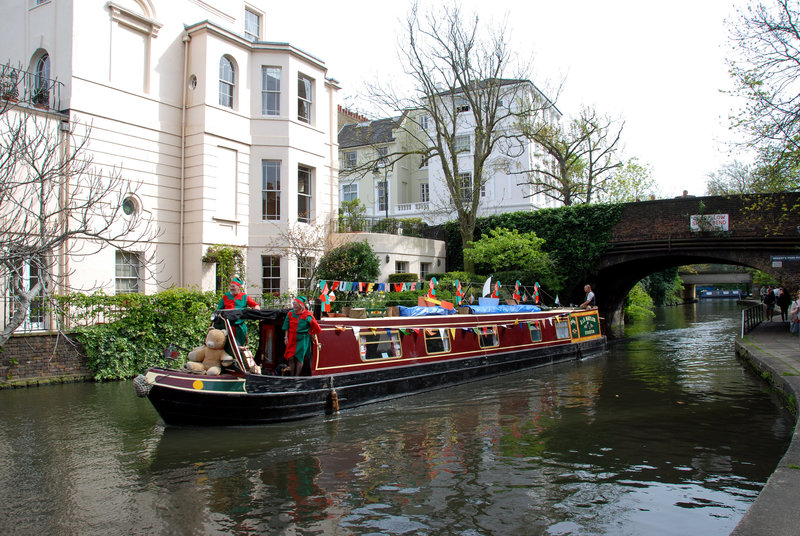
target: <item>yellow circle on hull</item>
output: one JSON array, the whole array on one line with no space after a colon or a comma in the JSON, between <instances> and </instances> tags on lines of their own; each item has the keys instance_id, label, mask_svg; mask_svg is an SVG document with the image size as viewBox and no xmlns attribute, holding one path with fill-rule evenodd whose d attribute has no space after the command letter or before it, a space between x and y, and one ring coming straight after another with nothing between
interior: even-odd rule
<instances>
[{"instance_id":1,"label":"yellow circle on hull","mask_svg":"<svg viewBox=\"0 0 800 536\"><path fill-rule=\"evenodd\" d=\"M202 390L204 385L202 381L200 380L195 380L193 383L193 387L198 390Z\"/></svg>"}]
</instances>

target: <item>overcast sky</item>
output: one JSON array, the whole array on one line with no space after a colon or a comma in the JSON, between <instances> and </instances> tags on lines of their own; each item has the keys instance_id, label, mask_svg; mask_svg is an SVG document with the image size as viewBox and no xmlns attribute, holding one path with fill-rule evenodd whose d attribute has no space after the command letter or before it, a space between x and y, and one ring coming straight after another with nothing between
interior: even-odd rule
<instances>
[{"instance_id":1,"label":"overcast sky","mask_svg":"<svg viewBox=\"0 0 800 536\"><path fill-rule=\"evenodd\" d=\"M520 59L533 59L532 80L543 89L564 78L565 84L556 104L566 117L577 113L582 104L594 105L598 111L625 119L623 138L626 158L635 157L651 166L662 197L679 195L684 189L695 195L704 195L706 175L732 158L726 143L735 135L728 131L728 117L737 103L722 92L732 88L725 59L729 55L727 21L735 17L734 3L742 4L744 0L674 0L668 3L637 0L566 0L559 2L536 0L494 0L490 2L462 0L463 11L477 11L482 20L500 22L508 16L509 42ZM265 40L287 42L325 61L331 77L340 81L342 101L357 106L364 81L400 77L396 42L411 1L341 0L337 2L311 0L301 3L271 4L266 17ZM421 0L423 9L441 2Z\"/></svg>"}]
</instances>

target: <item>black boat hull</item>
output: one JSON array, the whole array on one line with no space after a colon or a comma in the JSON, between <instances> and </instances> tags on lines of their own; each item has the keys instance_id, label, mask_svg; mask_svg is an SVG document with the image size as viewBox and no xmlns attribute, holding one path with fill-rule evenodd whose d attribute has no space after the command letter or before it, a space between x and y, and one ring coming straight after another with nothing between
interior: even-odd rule
<instances>
[{"instance_id":1,"label":"black boat hull","mask_svg":"<svg viewBox=\"0 0 800 536\"><path fill-rule=\"evenodd\" d=\"M233 382L229 390L206 390L179 388L156 381L151 384L148 397L164 421L170 425L257 425L308 418L362 405L438 389L490 377L596 355L604 351L606 340L602 337L586 341L521 350L505 353L393 367L374 370L323 376L297 377L264 376L249 374ZM147 376L169 375L171 371L153 368ZM205 382L221 381L213 378L199 377Z\"/></svg>"}]
</instances>

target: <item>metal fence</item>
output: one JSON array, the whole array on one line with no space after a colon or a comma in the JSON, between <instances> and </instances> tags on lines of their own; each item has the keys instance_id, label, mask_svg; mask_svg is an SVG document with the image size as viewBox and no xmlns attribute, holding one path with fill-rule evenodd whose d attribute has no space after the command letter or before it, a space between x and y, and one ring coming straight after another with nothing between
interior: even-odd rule
<instances>
[{"instance_id":1,"label":"metal fence","mask_svg":"<svg viewBox=\"0 0 800 536\"><path fill-rule=\"evenodd\" d=\"M109 322L120 318L125 311L124 307L101 305L82 305L74 304L65 298L48 299L40 298L32 301L24 316L22 324L16 329L14 333L24 333L47 332L71 329ZM19 309L19 300L7 296L0 298L0 309L2 313L0 329L5 329Z\"/></svg>"},{"instance_id":2,"label":"metal fence","mask_svg":"<svg viewBox=\"0 0 800 536\"><path fill-rule=\"evenodd\" d=\"M38 108L61 111L61 95L64 84L55 80L44 78L37 74L6 65L0 65L0 100L14 103L18 102ZM7 104L0 101L0 105Z\"/></svg>"},{"instance_id":3,"label":"metal fence","mask_svg":"<svg viewBox=\"0 0 800 536\"><path fill-rule=\"evenodd\" d=\"M748 333L764 321L766 308L764 304L758 304L742 309L741 332L741 337Z\"/></svg>"}]
</instances>

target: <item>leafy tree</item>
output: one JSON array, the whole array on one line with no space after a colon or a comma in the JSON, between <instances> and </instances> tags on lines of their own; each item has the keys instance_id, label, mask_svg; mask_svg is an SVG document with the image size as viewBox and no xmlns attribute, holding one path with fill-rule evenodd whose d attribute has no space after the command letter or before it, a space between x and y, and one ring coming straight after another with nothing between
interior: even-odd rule
<instances>
[{"instance_id":1,"label":"leafy tree","mask_svg":"<svg viewBox=\"0 0 800 536\"><path fill-rule=\"evenodd\" d=\"M510 128L518 117L542 109L554 110L552 105L521 72L512 72L510 51L505 27L487 24L476 15L464 15L457 3L453 2L421 15L415 2L407 18L400 53L403 66L414 87L413 95L397 93L398 83L385 88L377 84L369 89L373 99L385 112L394 113L398 110L409 110L397 124L397 135L408 141L398 152L380 156L380 161L363 163L364 170L379 165L392 165L400 159L413 155L425 162L434 159L441 165L444 186L449 195L439 209L454 215L464 245L472 241L481 202L481 191L491 174L487 172L494 164L490 157L504 154L516 141ZM470 133L472 145L470 157L459 154L461 136ZM467 259L467 270L472 267Z\"/></svg>"},{"instance_id":2,"label":"leafy tree","mask_svg":"<svg viewBox=\"0 0 800 536\"><path fill-rule=\"evenodd\" d=\"M349 243L335 248L322 257L317 267L315 276L317 280L366 281L374 281L380 274L380 266L379 261L372 248L367 241Z\"/></svg>"},{"instance_id":3,"label":"leafy tree","mask_svg":"<svg viewBox=\"0 0 800 536\"><path fill-rule=\"evenodd\" d=\"M547 253L541 250L546 240L537 237L535 232L521 233L515 229L511 230L502 227L489 230L489 235L483 234L481 238L473 243L471 248L466 249L464 253L466 257L471 258L480 271L496 274L499 279L499 274L505 272L504 276L511 276L505 281L518 280L523 280L530 284L540 280L548 284L552 282L557 271L555 265Z\"/></svg>"},{"instance_id":4,"label":"leafy tree","mask_svg":"<svg viewBox=\"0 0 800 536\"><path fill-rule=\"evenodd\" d=\"M610 171L623 166L616 156L624 123L599 114L594 108L584 107L578 116L564 125L554 124L540 114L530 119L523 119L520 124L524 136L537 143L552 160L552 164L547 161L533 169L524 171L527 181L533 188L531 195L543 194L567 206L582 203L591 203L593 197L600 197L609 185Z\"/></svg>"},{"instance_id":5,"label":"leafy tree","mask_svg":"<svg viewBox=\"0 0 800 536\"><path fill-rule=\"evenodd\" d=\"M639 200L643 200L656 193L656 184L652 176L652 168L646 164L640 164L637 158L632 158L616 170L611 180L607 182L605 190L599 197L604 202L616 203L633 202Z\"/></svg>"},{"instance_id":6,"label":"leafy tree","mask_svg":"<svg viewBox=\"0 0 800 536\"><path fill-rule=\"evenodd\" d=\"M638 282L631 290L626 297L626 303L624 309L625 320L632 321L652 318L656 315L653 311L654 303L652 298L646 291L642 282Z\"/></svg>"},{"instance_id":7,"label":"leafy tree","mask_svg":"<svg viewBox=\"0 0 800 536\"><path fill-rule=\"evenodd\" d=\"M673 305L682 302L682 282L678 274L678 267L667 269L663 271L652 274L644 279L642 283L645 289L652 298L653 302L656 306Z\"/></svg>"},{"instance_id":8,"label":"leafy tree","mask_svg":"<svg viewBox=\"0 0 800 536\"><path fill-rule=\"evenodd\" d=\"M729 60L730 72L736 85L736 93L746 98L747 104L734 119L734 125L748 134L747 144L761 148L763 160L767 162L781 161L786 155L791 155L800 151L800 50L800 14L796 0L776 0L748 5L738 10L738 19L731 27L731 41L737 51L737 57Z\"/></svg>"},{"instance_id":9,"label":"leafy tree","mask_svg":"<svg viewBox=\"0 0 800 536\"><path fill-rule=\"evenodd\" d=\"M340 232L355 232L364 231L366 221L365 217L366 209L358 198L348 201L341 201L339 213L339 222Z\"/></svg>"}]
</instances>

